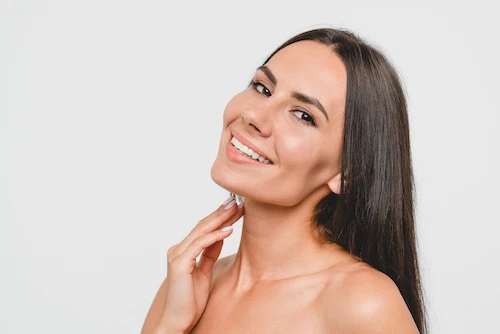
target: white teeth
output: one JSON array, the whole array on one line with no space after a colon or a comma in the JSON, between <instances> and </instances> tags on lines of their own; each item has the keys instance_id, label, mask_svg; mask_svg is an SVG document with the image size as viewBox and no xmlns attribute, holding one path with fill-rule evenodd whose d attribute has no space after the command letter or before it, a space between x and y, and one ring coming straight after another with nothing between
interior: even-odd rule
<instances>
[{"instance_id":1,"label":"white teeth","mask_svg":"<svg viewBox=\"0 0 500 334\"><path fill-rule=\"evenodd\" d=\"M255 160L268 164L272 164L271 161L255 152L251 149L244 145L240 142L234 137L231 140L231 142L240 152L245 154Z\"/></svg>"}]
</instances>

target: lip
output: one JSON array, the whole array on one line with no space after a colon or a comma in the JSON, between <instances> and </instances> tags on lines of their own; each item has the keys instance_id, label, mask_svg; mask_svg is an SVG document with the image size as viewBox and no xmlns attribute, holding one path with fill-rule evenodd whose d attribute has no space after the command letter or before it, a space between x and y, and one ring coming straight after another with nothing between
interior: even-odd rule
<instances>
[{"instance_id":1,"label":"lip","mask_svg":"<svg viewBox=\"0 0 500 334\"><path fill-rule=\"evenodd\" d=\"M245 154L240 153L236 148L232 145L231 140L233 136L239 141L243 144L251 149L255 152L262 156L266 157L268 156L264 154L259 150L255 148L254 150L255 146L242 137L231 132L231 137L228 141L226 147L226 154L229 160L238 163L245 164L249 164L263 166L270 166L273 164L267 164L251 158Z\"/></svg>"}]
</instances>

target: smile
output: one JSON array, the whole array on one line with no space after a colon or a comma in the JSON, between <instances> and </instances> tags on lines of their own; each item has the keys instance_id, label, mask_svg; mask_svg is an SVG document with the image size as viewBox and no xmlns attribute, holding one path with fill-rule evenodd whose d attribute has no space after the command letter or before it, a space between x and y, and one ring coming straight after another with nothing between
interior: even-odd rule
<instances>
[{"instance_id":1,"label":"smile","mask_svg":"<svg viewBox=\"0 0 500 334\"><path fill-rule=\"evenodd\" d=\"M270 160L263 156L258 154L251 149L240 142L233 136L231 140L231 144L235 147L238 152L251 158L262 163L269 164L273 164Z\"/></svg>"}]
</instances>

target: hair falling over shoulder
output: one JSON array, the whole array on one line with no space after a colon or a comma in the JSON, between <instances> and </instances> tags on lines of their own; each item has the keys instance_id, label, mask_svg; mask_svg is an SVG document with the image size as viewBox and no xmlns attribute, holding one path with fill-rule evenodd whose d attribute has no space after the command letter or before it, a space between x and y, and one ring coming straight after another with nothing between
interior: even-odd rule
<instances>
[{"instance_id":1,"label":"hair falling over shoulder","mask_svg":"<svg viewBox=\"0 0 500 334\"><path fill-rule=\"evenodd\" d=\"M342 184L340 195L332 193L321 200L316 207L315 220L328 240L340 245L373 267L389 276L397 285L421 333L427 333L427 328L418 260L414 213L414 192L406 98L397 72L382 53L346 29L323 28L304 32L285 42L266 59L265 64L280 50L290 44L305 40L317 41L331 47L342 59L347 69L347 83L342 161Z\"/></svg>"}]
</instances>

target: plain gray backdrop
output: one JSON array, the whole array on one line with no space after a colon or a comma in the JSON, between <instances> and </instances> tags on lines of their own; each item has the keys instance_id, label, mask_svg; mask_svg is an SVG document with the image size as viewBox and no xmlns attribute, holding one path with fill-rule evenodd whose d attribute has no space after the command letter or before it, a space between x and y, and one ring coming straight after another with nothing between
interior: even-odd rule
<instances>
[{"instance_id":1,"label":"plain gray backdrop","mask_svg":"<svg viewBox=\"0 0 500 334\"><path fill-rule=\"evenodd\" d=\"M431 333L500 333L500 276L498 268L499 148L499 25L492 2L421 2L405 6L399 1L330 1L174 2L154 0L129 1L107 0L73 1L64 0L18 1L0 0L0 333L138 333L156 292L166 273L166 252L227 197L227 192L212 182L209 171L217 153L224 107L233 95L245 88L254 71L272 50L292 35L312 28L328 26L350 29L385 52L401 74L408 97L417 198L417 218L420 255ZM241 221L226 241L221 257L236 252L241 231Z\"/></svg>"}]
</instances>

